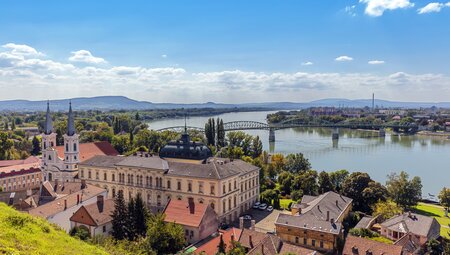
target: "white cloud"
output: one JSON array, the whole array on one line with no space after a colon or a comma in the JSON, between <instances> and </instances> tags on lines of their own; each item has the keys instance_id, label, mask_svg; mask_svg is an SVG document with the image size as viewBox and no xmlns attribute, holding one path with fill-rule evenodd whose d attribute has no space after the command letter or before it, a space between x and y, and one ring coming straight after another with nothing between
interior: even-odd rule
<instances>
[{"instance_id":1,"label":"white cloud","mask_svg":"<svg viewBox=\"0 0 450 255\"><path fill-rule=\"evenodd\" d=\"M410 0L359 0L360 3L366 4L366 6L365 13L370 16L379 17L377 16L382 16L386 10L392 10L409 8L414 7L414 3L410 2Z\"/></svg>"},{"instance_id":2,"label":"white cloud","mask_svg":"<svg viewBox=\"0 0 450 255\"><path fill-rule=\"evenodd\" d=\"M204 102L209 101L226 102L273 101L309 101L315 98L336 97L359 98L366 96L368 90L377 92L381 97L384 93L386 99L407 100L447 100L446 95L450 94L450 77L442 74L411 74L403 72L398 72L388 75L379 75L368 73L342 73L324 72L320 73L302 72L252 72L240 70L221 70L214 72L189 72L182 68L176 67L161 67L151 68L140 66L78 66L45 58L24 56L11 53L12 49L6 51L0 51L0 90L9 92L0 94L0 100L17 98L36 99L46 99L50 93L54 98L65 98L78 96L121 95L142 100L165 102ZM340 56L344 59L351 58L347 56Z\"/></svg>"},{"instance_id":3,"label":"white cloud","mask_svg":"<svg viewBox=\"0 0 450 255\"><path fill-rule=\"evenodd\" d=\"M11 51L9 52L14 55L25 56L44 56L44 54L31 47L27 45L23 45L11 43L7 43L9 44L2 45L2 47L7 49Z\"/></svg>"},{"instance_id":4,"label":"white cloud","mask_svg":"<svg viewBox=\"0 0 450 255\"><path fill-rule=\"evenodd\" d=\"M309 66L313 65L313 62L308 61L306 62L301 63L302 66Z\"/></svg>"},{"instance_id":5,"label":"white cloud","mask_svg":"<svg viewBox=\"0 0 450 255\"><path fill-rule=\"evenodd\" d=\"M430 3L423 7L418 9L418 13L421 14L436 12L440 12L442 8L443 6L444 8L444 4L440 3L434 2L432 3Z\"/></svg>"},{"instance_id":6,"label":"white cloud","mask_svg":"<svg viewBox=\"0 0 450 255\"><path fill-rule=\"evenodd\" d=\"M353 60L353 58L348 56L342 55L344 56L340 56L335 59L335 61L342 62L354 61Z\"/></svg>"},{"instance_id":7,"label":"white cloud","mask_svg":"<svg viewBox=\"0 0 450 255\"><path fill-rule=\"evenodd\" d=\"M382 60L372 60L367 62L369 63L367 64L374 65L378 65L383 64L386 62Z\"/></svg>"},{"instance_id":8,"label":"white cloud","mask_svg":"<svg viewBox=\"0 0 450 255\"><path fill-rule=\"evenodd\" d=\"M160 56L163 58L167 58L167 56L168 55L164 54Z\"/></svg>"},{"instance_id":9,"label":"white cloud","mask_svg":"<svg viewBox=\"0 0 450 255\"><path fill-rule=\"evenodd\" d=\"M347 14L353 17L357 16L356 15L356 5L351 5L353 6L346 6L344 10Z\"/></svg>"},{"instance_id":10,"label":"white cloud","mask_svg":"<svg viewBox=\"0 0 450 255\"><path fill-rule=\"evenodd\" d=\"M79 50L77 51L72 52L71 51L72 55L69 59L70 61L77 62L81 62L89 64L100 64L107 63L107 61L105 61L105 59L98 57L94 57L91 53L90 51L84 50Z\"/></svg>"}]
</instances>

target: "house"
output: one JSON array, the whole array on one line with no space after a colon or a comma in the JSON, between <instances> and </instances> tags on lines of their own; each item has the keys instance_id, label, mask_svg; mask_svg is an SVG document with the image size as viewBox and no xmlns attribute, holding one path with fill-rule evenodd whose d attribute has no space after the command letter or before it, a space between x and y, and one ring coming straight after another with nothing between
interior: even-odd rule
<instances>
[{"instance_id":1,"label":"house","mask_svg":"<svg viewBox=\"0 0 450 255\"><path fill-rule=\"evenodd\" d=\"M40 168L40 161L38 157L31 156L26 159L22 160L8 160L0 161L0 188L4 191L14 192L15 191L27 190L36 188L40 186L42 179L42 172Z\"/></svg>"},{"instance_id":2,"label":"house","mask_svg":"<svg viewBox=\"0 0 450 255\"><path fill-rule=\"evenodd\" d=\"M193 199L189 199L188 201L178 200L174 199L169 201L164 211L165 217L165 222L172 222L182 226L185 232L185 237L188 243L195 243L209 236L217 231L219 223L217 215L210 205L202 203L195 203Z\"/></svg>"},{"instance_id":3,"label":"house","mask_svg":"<svg viewBox=\"0 0 450 255\"><path fill-rule=\"evenodd\" d=\"M382 223L381 224L381 235L390 239L396 241L400 239L405 235L409 233L413 234L419 241L421 245L426 243L429 239L436 239L440 237L440 225L437 220L432 217L425 216L409 212L396 216Z\"/></svg>"},{"instance_id":4,"label":"house","mask_svg":"<svg viewBox=\"0 0 450 255\"><path fill-rule=\"evenodd\" d=\"M345 255L382 255L380 254L387 255L403 255L402 247L396 245L384 243L368 239L349 235L346 239L345 245L342 254Z\"/></svg>"},{"instance_id":5,"label":"house","mask_svg":"<svg viewBox=\"0 0 450 255\"><path fill-rule=\"evenodd\" d=\"M425 246L425 244L420 244L420 239L413 234L412 233L408 233L394 243L395 245L400 246L401 246L405 255L421 254L421 248Z\"/></svg>"},{"instance_id":6,"label":"house","mask_svg":"<svg viewBox=\"0 0 450 255\"><path fill-rule=\"evenodd\" d=\"M70 223L71 229L75 227L85 228L90 233L91 237L98 235L109 235L112 229L112 214L115 207L114 200L110 199L105 200L103 195L97 195L97 202L87 205L82 205L70 218Z\"/></svg>"},{"instance_id":7,"label":"house","mask_svg":"<svg viewBox=\"0 0 450 255\"><path fill-rule=\"evenodd\" d=\"M275 223L277 235L285 242L324 252L333 252L337 247L338 239L343 238L343 230L342 221L346 218L352 207L352 199L333 192L328 192L318 196L304 196L299 204L293 206L292 215L284 214L279 214Z\"/></svg>"},{"instance_id":8,"label":"house","mask_svg":"<svg viewBox=\"0 0 450 255\"><path fill-rule=\"evenodd\" d=\"M245 249L246 247L247 254L256 255L262 254L267 255L285 254L288 253L300 255L311 255L313 254L318 255L322 254L320 252L291 244L287 242L283 242L279 237L272 234L258 232L254 230L248 229L243 229L239 238L239 242Z\"/></svg>"},{"instance_id":9,"label":"house","mask_svg":"<svg viewBox=\"0 0 450 255\"><path fill-rule=\"evenodd\" d=\"M242 230L238 228L230 228L226 230L220 230L212 235L190 246L185 250L187 253L191 252L195 254L214 255L217 254L220 241L222 239L225 245L225 249L227 252L233 247L233 243L238 240Z\"/></svg>"},{"instance_id":10,"label":"house","mask_svg":"<svg viewBox=\"0 0 450 255\"><path fill-rule=\"evenodd\" d=\"M71 226L70 223L70 217L82 206L91 204L97 202L97 196L101 195L105 197L107 196L107 190L97 187L93 185L85 185L81 190L67 195L59 198L55 198L53 201L40 205L33 209L29 210L29 214L47 219L49 222L54 223L58 225L67 232L69 232Z\"/></svg>"}]
</instances>

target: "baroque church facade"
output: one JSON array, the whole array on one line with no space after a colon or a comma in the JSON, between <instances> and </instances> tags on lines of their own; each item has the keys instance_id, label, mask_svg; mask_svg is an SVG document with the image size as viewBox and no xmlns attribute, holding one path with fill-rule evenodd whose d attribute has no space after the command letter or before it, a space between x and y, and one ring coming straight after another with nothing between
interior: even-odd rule
<instances>
[{"instance_id":1,"label":"baroque church facade","mask_svg":"<svg viewBox=\"0 0 450 255\"><path fill-rule=\"evenodd\" d=\"M53 130L53 125L51 116L49 103L47 103L46 121L45 122L44 132L42 135L42 157L41 166L42 168L44 181L54 181L56 180L64 182L70 182L74 180L78 172L78 165L80 161L79 142L79 137L75 129L74 116L71 103L69 105L67 132L63 135L64 139L64 155L59 155L58 151L56 148L56 134Z\"/></svg>"}]
</instances>

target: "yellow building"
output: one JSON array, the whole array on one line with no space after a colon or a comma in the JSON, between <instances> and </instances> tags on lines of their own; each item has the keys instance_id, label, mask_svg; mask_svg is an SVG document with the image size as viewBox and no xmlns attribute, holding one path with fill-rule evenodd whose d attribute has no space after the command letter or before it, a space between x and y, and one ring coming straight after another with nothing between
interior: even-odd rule
<instances>
[{"instance_id":1,"label":"yellow building","mask_svg":"<svg viewBox=\"0 0 450 255\"><path fill-rule=\"evenodd\" d=\"M147 154L126 157L120 156L96 156L79 164L79 170L78 177L87 182L109 190L108 196L113 197L119 190L123 190L126 201L140 193L150 209L154 211L162 211L169 200L174 199L186 201L191 198L197 203L209 203L219 217L220 222L230 222L235 220L252 206L259 196L259 168L241 160L234 160L219 158L208 158L203 160L181 159L165 159Z\"/></svg>"}]
</instances>

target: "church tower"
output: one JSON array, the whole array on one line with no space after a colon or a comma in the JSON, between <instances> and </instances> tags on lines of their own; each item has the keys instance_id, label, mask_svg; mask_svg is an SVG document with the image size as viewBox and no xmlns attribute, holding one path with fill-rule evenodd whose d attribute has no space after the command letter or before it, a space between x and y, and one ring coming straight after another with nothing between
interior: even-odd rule
<instances>
[{"instance_id":1,"label":"church tower","mask_svg":"<svg viewBox=\"0 0 450 255\"><path fill-rule=\"evenodd\" d=\"M72 110L71 101L69 108L68 121L67 132L64 136L64 171L70 171L77 172L79 168L77 168L79 161L79 138L78 134L76 134L75 130L74 115Z\"/></svg>"},{"instance_id":2,"label":"church tower","mask_svg":"<svg viewBox=\"0 0 450 255\"><path fill-rule=\"evenodd\" d=\"M49 177L47 172L48 166L57 161L57 156L56 152L53 147L56 146L56 133L53 132L52 118L50 112L49 102L47 102L47 106L46 119L44 127L44 132L42 135L42 159L41 163L44 170L44 175L45 179L51 179L51 174Z\"/></svg>"}]
</instances>

